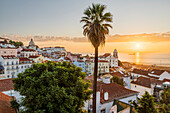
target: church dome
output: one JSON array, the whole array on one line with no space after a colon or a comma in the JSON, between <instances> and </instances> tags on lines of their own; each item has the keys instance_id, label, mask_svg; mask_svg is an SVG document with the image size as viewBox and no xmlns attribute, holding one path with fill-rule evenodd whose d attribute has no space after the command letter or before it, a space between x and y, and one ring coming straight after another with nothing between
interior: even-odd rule
<instances>
[{"instance_id":1,"label":"church dome","mask_svg":"<svg viewBox=\"0 0 170 113\"><path fill-rule=\"evenodd\" d=\"M35 44L32 38L30 42L29 41L29 46L35 46Z\"/></svg>"}]
</instances>

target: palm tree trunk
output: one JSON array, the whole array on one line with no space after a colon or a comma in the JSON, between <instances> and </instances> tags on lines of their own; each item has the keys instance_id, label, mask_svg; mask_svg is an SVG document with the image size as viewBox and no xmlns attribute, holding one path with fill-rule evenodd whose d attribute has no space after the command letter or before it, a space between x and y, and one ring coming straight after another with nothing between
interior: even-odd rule
<instances>
[{"instance_id":1,"label":"palm tree trunk","mask_svg":"<svg viewBox=\"0 0 170 113\"><path fill-rule=\"evenodd\" d=\"M96 113L96 99L97 85L97 78L98 64L98 47L95 47L95 60L94 71L94 75L93 88L93 113Z\"/></svg>"}]
</instances>

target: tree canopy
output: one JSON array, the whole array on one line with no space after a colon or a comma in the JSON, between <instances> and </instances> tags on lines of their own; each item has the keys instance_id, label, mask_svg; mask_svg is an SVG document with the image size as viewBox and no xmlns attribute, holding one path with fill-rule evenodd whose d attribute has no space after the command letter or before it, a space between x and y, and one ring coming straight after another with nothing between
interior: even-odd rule
<instances>
[{"instance_id":1,"label":"tree canopy","mask_svg":"<svg viewBox=\"0 0 170 113\"><path fill-rule=\"evenodd\" d=\"M81 22L85 23L83 27L84 30L83 31L84 36L87 36L90 41L95 48L101 46L99 45L103 45L105 42L105 35L108 34L109 34L109 28L113 28L112 27L110 23L112 22L112 14L109 12L104 13L106 12L104 12L106 8L106 6L105 5L97 4L92 4L92 7L89 6L84 12L84 16L82 17L80 22Z\"/></svg>"},{"instance_id":2,"label":"tree canopy","mask_svg":"<svg viewBox=\"0 0 170 113\"><path fill-rule=\"evenodd\" d=\"M155 108L154 97L152 97L146 90L144 95L142 95L142 97L137 99L139 104L137 104L134 100L133 103L131 104L133 104L135 108L138 113L157 113L157 109Z\"/></svg>"},{"instance_id":3,"label":"tree canopy","mask_svg":"<svg viewBox=\"0 0 170 113\"><path fill-rule=\"evenodd\" d=\"M111 81L112 84L113 82L118 84L122 86L124 86L124 84L123 79L118 78L120 77L114 76L113 76L110 81Z\"/></svg>"},{"instance_id":4,"label":"tree canopy","mask_svg":"<svg viewBox=\"0 0 170 113\"><path fill-rule=\"evenodd\" d=\"M24 42L18 41L14 41L10 40L9 43L12 44L17 47L25 45L22 43Z\"/></svg>"},{"instance_id":5,"label":"tree canopy","mask_svg":"<svg viewBox=\"0 0 170 113\"><path fill-rule=\"evenodd\" d=\"M170 113L170 87L166 88L168 89L163 89L165 90L161 93L160 106L159 111L162 113Z\"/></svg>"},{"instance_id":6,"label":"tree canopy","mask_svg":"<svg viewBox=\"0 0 170 113\"><path fill-rule=\"evenodd\" d=\"M85 75L86 74L81 71L81 68L75 66L70 63L65 62L61 63L61 62L57 63L53 62L49 62L45 63L33 64L31 68L27 69L26 69L24 73L19 73L17 78L13 79L14 84L14 88L17 92L18 90L22 96L25 96L20 104L20 106L24 106L24 110L21 112L38 113L74 113L83 112L82 107L84 106L84 102L89 99L92 92L93 91L89 90L90 83L84 81Z\"/></svg>"}]
</instances>

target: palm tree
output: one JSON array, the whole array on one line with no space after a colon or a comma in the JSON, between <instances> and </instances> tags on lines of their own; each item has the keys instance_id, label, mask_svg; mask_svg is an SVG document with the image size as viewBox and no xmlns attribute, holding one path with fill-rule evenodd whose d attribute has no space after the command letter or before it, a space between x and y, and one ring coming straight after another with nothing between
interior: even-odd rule
<instances>
[{"instance_id":1,"label":"palm tree","mask_svg":"<svg viewBox=\"0 0 170 113\"><path fill-rule=\"evenodd\" d=\"M84 30L83 31L84 36L87 36L90 42L91 42L95 49L95 59L94 74L93 91L93 113L96 113L96 96L97 84L97 80L98 62L98 48L101 44L102 47L105 43L105 35L109 33L109 28L112 28L112 26L108 23L112 22L112 16L110 12L103 13L106 8L106 6L104 5L96 4L92 4L92 7L87 8L84 12L85 17L82 17L80 22L81 22L85 23L83 27Z\"/></svg>"}]
</instances>

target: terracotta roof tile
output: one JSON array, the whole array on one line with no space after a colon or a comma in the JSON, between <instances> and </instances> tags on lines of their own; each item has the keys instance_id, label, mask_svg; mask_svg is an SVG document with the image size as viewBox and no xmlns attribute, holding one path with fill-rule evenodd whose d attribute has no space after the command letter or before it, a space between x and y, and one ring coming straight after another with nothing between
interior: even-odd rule
<instances>
[{"instance_id":1,"label":"terracotta roof tile","mask_svg":"<svg viewBox=\"0 0 170 113\"><path fill-rule=\"evenodd\" d=\"M35 50L33 49L25 49L25 48L22 50L20 51L31 51L35 52Z\"/></svg>"},{"instance_id":2,"label":"terracotta roof tile","mask_svg":"<svg viewBox=\"0 0 170 113\"><path fill-rule=\"evenodd\" d=\"M146 75L147 76L149 72L141 69L135 69L131 72L134 73L142 75Z\"/></svg>"},{"instance_id":3,"label":"terracotta roof tile","mask_svg":"<svg viewBox=\"0 0 170 113\"><path fill-rule=\"evenodd\" d=\"M113 76L117 76L121 78L122 77L127 77L123 75L125 74L121 74L120 72L112 72L114 73L109 73Z\"/></svg>"},{"instance_id":4,"label":"terracotta roof tile","mask_svg":"<svg viewBox=\"0 0 170 113\"><path fill-rule=\"evenodd\" d=\"M11 106L10 102L12 98L12 97L9 96L4 94L1 92L0 93L0 113L15 113L14 109L11 108Z\"/></svg>"},{"instance_id":5,"label":"terracotta roof tile","mask_svg":"<svg viewBox=\"0 0 170 113\"><path fill-rule=\"evenodd\" d=\"M12 79L3 79L1 80L0 81L0 89L1 93L2 91L6 91L13 90L14 89Z\"/></svg>"},{"instance_id":6,"label":"terracotta roof tile","mask_svg":"<svg viewBox=\"0 0 170 113\"><path fill-rule=\"evenodd\" d=\"M167 78L163 79L163 82L170 82L170 79L165 79Z\"/></svg>"},{"instance_id":7,"label":"terracotta roof tile","mask_svg":"<svg viewBox=\"0 0 170 113\"><path fill-rule=\"evenodd\" d=\"M125 97L134 95L138 94L138 92L125 88L115 83L106 84L102 82L98 81L97 82L97 91L101 92L100 93L100 102L103 103L111 101L115 99L125 98ZM89 76L84 79L87 80L85 81L90 80L91 84L90 89L93 89L93 76ZM108 96L108 100L105 100L104 97L104 93L107 92L108 92L109 98Z\"/></svg>"},{"instance_id":8,"label":"terracotta roof tile","mask_svg":"<svg viewBox=\"0 0 170 113\"><path fill-rule=\"evenodd\" d=\"M38 58L40 56L29 56L29 58Z\"/></svg>"},{"instance_id":9,"label":"terracotta roof tile","mask_svg":"<svg viewBox=\"0 0 170 113\"><path fill-rule=\"evenodd\" d=\"M139 77L138 77L136 81L132 81L131 83L135 84L146 87L151 88L151 84L161 84L164 82L157 79L151 78L141 77L143 76Z\"/></svg>"},{"instance_id":10,"label":"terracotta roof tile","mask_svg":"<svg viewBox=\"0 0 170 113\"><path fill-rule=\"evenodd\" d=\"M111 55L111 53L106 53L102 56L106 58L107 57Z\"/></svg>"},{"instance_id":11,"label":"terracotta roof tile","mask_svg":"<svg viewBox=\"0 0 170 113\"><path fill-rule=\"evenodd\" d=\"M166 70L162 70L154 69L149 73L152 74L156 75L160 75Z\"/></svg>"}]
</instances>

